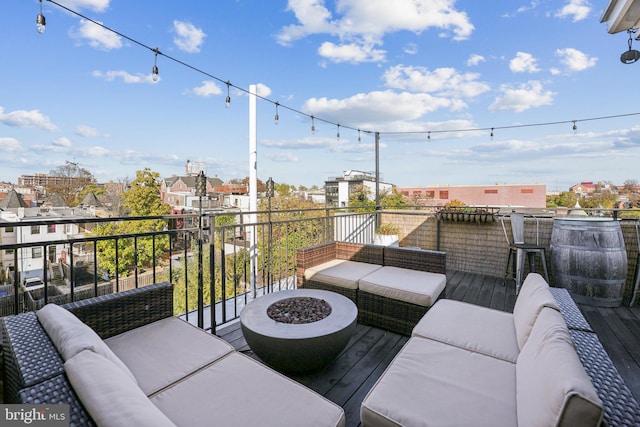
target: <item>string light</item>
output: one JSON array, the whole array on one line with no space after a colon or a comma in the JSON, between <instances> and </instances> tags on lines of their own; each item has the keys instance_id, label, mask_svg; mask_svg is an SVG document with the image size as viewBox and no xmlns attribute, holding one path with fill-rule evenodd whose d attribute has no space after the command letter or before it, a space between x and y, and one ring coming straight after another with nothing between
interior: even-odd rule
<instances>
[{"instance_id":1,"label":"string light","mask_svg":"<svg viewBox=\"0 0 640 427\"><path fill-rule=\"evenodd\" d=\"M361 132L359 128L358 131L358 140L357 138L358 143L361 143Z\"/></svg>"},{"instance_id":2,"label":"string light","mask_svg":"<svg viewBox=\"0 0 640 427\"><path fill-rule=\"evenodd\" d=\"M257 94L251 93L245 89L231 84L231 83L196 67L161 52L156 47L155 49L139 41L117 31L68 7L62 5L54 0L46 0L49 2L73 14L121 37L133 43L150 50L155 53L156 57L160 55L217 81L227 85L228 91L226 102L227 108L230 104L230 95L229 90L232 85L237 90L246 94L255 96L265 101L276 104L276 118L277 116L277 108L281 107L300 115L312 118L312 133L315 134L315 118L328 124L339 125L325 119L319 118L289 106L280 104ZM576 121L585 121L602 120L640 115L640 112L587 118L576 120L570 120L525 124L478 128L473 128L451 129L439 131L376 131L382 135L414 135L427 134L427 139L430 139L430 133L450 133L475 132L491 130L491 136L493 139L494 130L503 129L511 129L527 127L536 127L572 123L574 124L574 128L577 129ZM40 0L40 13L37 18L37 25L38 32L44 32L45 20L44 15L42 15L42 0ZM154 65L152 77L159 79L157 65ZM350 126L340 125L349 129L358 130L360 141L360 130ZM373 133L373 130L363 130L368 133Z\"/></svg>"},{"instance_id":3,"label":"string light","mask_svg":"<svg viewBox=\"0 0 640 427\"><path fill-rule=\"evenodd\" d=\"M46 27L46 20L42 12L42 0L40 0L40 12L37 16L36 25L37 32L40 34L44 34Z\"/></svg>"},{"instance_id":4,"label":"string light","mask_svg":"<svg viewBox=\"0 0 640 427\"><path fill-rule=\"evenodd\" d=\"M312 124L311 129L312 134L315 135L316 130L315 127L315 119L313 115L309 116L311 117Z\"/></svg>"},{"instance_id":5,"label":"string light","mask_svg":"<svg viewBox=\"0 0 640 427\"><path fill-rule=\"evenodd\" d=\"M337 138L339 141L340 137L340 124L337 124Z\"/></svg>"},{"instance_id":6,"label":"string light","mask_svg":"<svg viewBox=\"0 0 640 427\"><path fill-rule=\"evenodd\" d=\"M490 139L493 140L494 136L494 128L491 128Z\"/></svg>"},{"instance_id":7,"label":"string light","mask_svg":"<svg viewBox=\"0 0 640 427\"><path fill-rule=\"evenodd\" d=\"M573 125L572 129L574 133L574 135L577 131L577 129L576 120L573 120Z\"/></svg>"},{"instance_id":8,"label":"string light","mask_svg":"<svg viewBox=\"0 0 640 427\"><path fill-rule=\"evenodd\" d=\"M277 125L279 121L279 117L278 110L279 102L276 101L275 104L275 110L276 110L274 118L275 124Z\"/></svg>"},{"instance_id":9,"label":"string light","mask_svg":"<svg viewBox=\"0 0 640 427\"><path fill-rule=\"evenodd\" d=\"M429 131L427 135L427 139L430 140L431 138L431 132Z\"/></svg>"},{"instance_id":10,"label":"string light","mask_svg":"<svg viewBox=\"0 0 640 427\"><path fill-rule=\"evenodd\" d=\"M154 82L158 82L159 78L159 70L157 66L157 60L158 54L161 52L156 48L153 50L155 54L154 65L152 69L152 78Z\"/></svg>"}]
</instances>

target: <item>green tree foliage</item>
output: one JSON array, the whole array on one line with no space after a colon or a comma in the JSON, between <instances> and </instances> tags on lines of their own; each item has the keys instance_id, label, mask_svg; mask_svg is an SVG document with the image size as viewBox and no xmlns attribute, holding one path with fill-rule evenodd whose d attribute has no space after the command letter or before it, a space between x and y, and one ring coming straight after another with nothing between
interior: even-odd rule
<instances>
[{"instance_id":1,"label":"green tree foliage","mask_svg":"<svg viewBox=\"0 0 640 427\"><path fill-rule=\"evenodd\" d=\"M146 168L141 171L137 171L136 178L132 181L130 189L124 193L124 204L131 216L142 217L165 215L169 213L169 206L162 204L160 196L159 174ZM125 275L138 269L151 266L154 258L168 251L169 243L167 235L154 237L144 237L130 238L124 237L117 240L118 247L117 266L119 275ZM163 219L147 219L134 221L125 221L118 223L109 223L95 227L94 234L100 236L124 236L131 234L160 231L164 230L167 226L167 221ZM101 270L111 276L115 274L116 268L116 240L106 240L98 243L97 247Z\"/></svg>"},{"instance_id":2,"label":"green tree foliage","mask_svg":"<svg viewBox=\"0 0 640 427\"><path fill-rule=\"evenodd\" d=\"M557 195L547 196L547 207L551 208L560 207L574 207L579 199L579 195L573 192L565 191Z\"/></svg>"},{"instance_id":3,"label":"green tree foliage","mask_svg":"<svg viewBox=\"0 0 640 427\"><path fill-rule=\"evenodd\" d=\"M82 202L86 196L86 195L90 193L94 193L95 196L100 196L106 194L105 188L99 187L94 183L92 183L87 185L78 193L75 204L78 204Z\"/></svg>"},{"instance_id":4,"label":"green tree foliage","mask_svg":"<svg viewBox=\"0 0 640 427\"><path fill-rule=\"evenodd\" d=\"M357 212L368 212L375 211L375 198L370 189L362 185L354 186L354 189L351 193L349 199L349 209ZM411 204L409 199L406 197L394 187L391 191L382 192L380 195L380 205L382 209L395 209L407 207Z\"/></svg>"},{"instance_id":5,"label":"green tree foliage","mask_svg":"<svg viewBox=\"0 0 640 427\"><path fill-rule=\"evenodd\" d=\"M603 208L607 209L612 208L615 206L618 196L608 191L603 191L599 193L594 194L587 198L586 197L582 203L581 201L581 206L585 208Z\"/></svg>"}]
</instances>

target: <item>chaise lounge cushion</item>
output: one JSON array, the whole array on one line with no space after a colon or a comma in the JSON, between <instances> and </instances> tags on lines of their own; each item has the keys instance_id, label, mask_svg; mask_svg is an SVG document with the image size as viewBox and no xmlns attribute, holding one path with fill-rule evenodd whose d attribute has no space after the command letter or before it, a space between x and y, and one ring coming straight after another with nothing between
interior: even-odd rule
<instances>
[{"instance_id":1,"label":"chaise lounge cushion","mask_svg":"<svg viewBox=\"0 0 640 427\"><path fill-rule=\"evenodd\" d=\"M149 427L176 427L173 423L151 402L140 388L118 367L109 360L90 350L84 350L75 355L65 362L65 369L68 378L80 400L95 422L102 427L119 427L126 426Z\"/></svg>"},{"instance_id":2,"label":"chaise lounge cushion","mask_svg":"<svg viewBox=\"0 0 640 427\"><path fill-rule=\"evenodd\" d=\"M136 378L140 388L149 396L159 391L178 380L214 362L225 355L235 350L231 345L219 338L196 327L185 321L175 317L169 317L129 331L105 340L106 344L130 369Z\"/></svg>"},{"instance_id":3,"label":"chaise lounge cushion","mask_svg":"<svg viewBox=\"0 0 640 427\"><path fill-rule=\"evenodd\" d=\"M447 426L516 426L515 364L428 339L412 337L405 345L363 401L361 408L361 421L363 426L428 426L432 425Z\"/></svg>"},{"instance_id":4,"label":"chaise lounge cushion","mask_svg":"<svg viewBox=\"0 0 640 427\"><path fill-rule=\"evenodd\" d=\"M454 300L441 299L432 307L413 329L412 336L428 338L500 359L515 363L520 350L517 344L516 335L512 313L505 312Z\"/></svg>"},{"instance_id":5,"label":"chaise lounge cushion","mask_svg":"<svg viewBox=\"0 0 640 427\"><path fill-rule=\"evenodd\" d=\"M361 278L381 268L380 265L366 263L362 262L336 259L313 267L307 268L304 273L306 280L310 280L323 282L332 285L348 289L358 289L358 283Z\"/></svg>"},{"instance_id":6,"label":"chaise lounge cushion","mask_svg":"<svg viewBox=\"0 0 640 427\"><path fill-rule=\"evenodd\" d=\"M135 377L125 363L123 363L94 331L80 320L73 313L55 304L51 303L46 305L41 309L36 312L37 318L62 357L66 361L82 351L87 349L98 353L112 362L117 366L135 382Z\"/></svg>"},{"instance_id":7,"label":"chaise lounge cushion","mask_svg":"<svg viewBox=\"0 0 640 427\"><path fill-rule=\"evenodd\" d=\"M539 314L543 307L549 307L559 311L560 309L546 281L540 274L534 273L529 273L523 283L520 292L514 306L513 317L518 345L521 350L529 336Z\"/></svg>"},{"instance_id":8,"label":"chaise lounge cushion","mask_svg":"<svg viewBox=\"0 0 640 427\"><path fill-rule=\"evenodd\" d=\"M598 426L603 416L602 403L595 390L578 357L571 337L561 314L554 309L544 308L540 313L528 339L519 356L516 364L517 386L516 390L517 402L518 425L524 427L537 425L570 426Z\"/></svg>"},{"instance_id":9,"label":"chaise lounge cushion","mask_svg":"<svg viewBox=\"0 0 640 427\"><path fill-rule=\"evenodd\" d=\"M234 352L150 398L152 402L177 425L193 427L218 425L228 426L295 427L303 425L322 427L343 427L345 422L344 411L340 407L298 383L287 378L244 355Z\"/></svg>"},{"instance_id":10,"label":"chaise lounge cushion","mask_svg":"<svg viewBox=\"0 0 640 427\"><path fill-rule=\"evenodd\" d=\"M445 288L446 282L446 274L435 273L389 266L384 266L366 275L359 280L359 290L392 299L427 307L431 307Z\"/></svg>"}]
</instances>

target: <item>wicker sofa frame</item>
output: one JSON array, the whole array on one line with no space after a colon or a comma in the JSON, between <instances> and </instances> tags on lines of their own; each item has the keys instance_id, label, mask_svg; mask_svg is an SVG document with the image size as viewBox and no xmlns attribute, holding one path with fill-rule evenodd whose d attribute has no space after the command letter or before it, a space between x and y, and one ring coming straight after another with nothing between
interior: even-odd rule
<instances>
[{"instance_id":1,"label":"wicker sofa frame","mask_svg":"<svg viewBox=\"0 0 640 427\"><path fill-rule=\"evenodd\" d=\"M4 403L25 403L29 404L60 403L69 404L70 426L90 426L95 424L80 402L64 373L64 362L46 333L40 325L33 311L15 316L2 317L3 347L3 361ZM105 339L173 315L173 285L167 282L163 282L114 294L105 295L66 304L62 306L70 311Z\"/></svg>"},{"instance_id":2,"label":"wicker sofa frame","mask_svg":"<svg viewBox=\"0 0 640 427\"><path fill-rule=\"evenodd\" d=\"M297 287L302 288L321 289L337 292L350 298L358 306L358 323L374 326L408 336L415 325L427 311L428 307L388 298L355 289L346 289L319 281L305 278L304 273L306 269L336 259L340 259L437 273L446 274L446 252L407 248L403 248L335 241L300 249L297 253ZM438 298L445 297L444 290Z\"/></svg>"}]
</instances>

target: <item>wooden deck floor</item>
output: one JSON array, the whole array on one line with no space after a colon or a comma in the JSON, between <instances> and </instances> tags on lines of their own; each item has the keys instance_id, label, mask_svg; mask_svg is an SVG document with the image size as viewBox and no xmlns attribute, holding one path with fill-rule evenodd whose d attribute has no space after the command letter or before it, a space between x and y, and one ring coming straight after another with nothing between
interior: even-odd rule
<instances>
[{"instance_id":1,"label":"wooden deck floor","mask_svg":"<svg viewBox=\"0 0 640 427\"><path fill-rule=\"evenodd\" d=\"M290 377L316 391L344 408L347 427L360 425L359 415L360 405L364 397L408 338L372 327L358 325L355 333L345 349L335 361L322 371L307 375ZM628 386L638 401L640 401L640 305L631 309L624 306L616 309L579 306L601 341ZM498 278L459 272L448 272L447 277L446 297L505 311L512 311L516 299L513 282L504 287L502 278ZM235 322L220 329L218 335L229 342L237 349L259 360L247 346L240 329L239 322Z\"/></svg>"}]
</instances>

